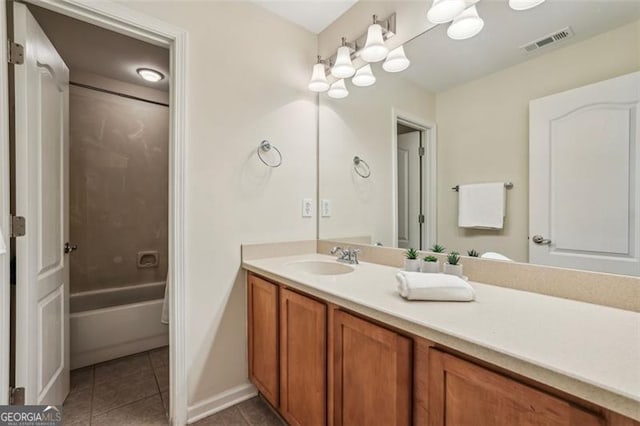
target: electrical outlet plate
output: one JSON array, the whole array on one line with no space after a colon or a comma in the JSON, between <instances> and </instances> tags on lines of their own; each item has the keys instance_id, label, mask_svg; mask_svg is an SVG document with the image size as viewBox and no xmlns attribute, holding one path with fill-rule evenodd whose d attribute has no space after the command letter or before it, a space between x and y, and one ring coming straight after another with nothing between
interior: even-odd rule
<instances>
[{"instance_id":1,"label":"electrical outlet plate","mask_svg":"<svg viewBox=\"0 0 640 426\"><path fill-rule=\"evenodd\" d=\"M302 202L302 217L312 217L313 215L313 200L310 198L304 198Z\"/></svg>"},{"instance_id":2,"label":"electrical outlet plate","mask_svg":"<svg viewBox=\"0 0 640 426\"><path fill-rule=\"evenodd\" d=\"M321 216L324 217L330 217L331 215L331 204L330 200L326 199L322 199L321 202Z\"/></svg>"}]
</instances>

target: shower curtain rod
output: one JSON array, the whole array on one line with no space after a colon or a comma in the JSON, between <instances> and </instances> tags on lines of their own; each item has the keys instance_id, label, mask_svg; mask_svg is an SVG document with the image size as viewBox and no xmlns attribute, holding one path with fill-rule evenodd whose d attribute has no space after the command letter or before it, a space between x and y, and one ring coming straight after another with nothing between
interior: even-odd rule
<instances>
[{"instance_id":1,"label":"shower curtain rod","mask_svg":"<svg viewBox=\"0 0 640 426\"><path fill-rule=\"evenodd\" d=\"M150 100L114 91L93 86L81 83L70 81L70 85L84 88L97 91L114 95L129 99L136 100L157 105L162 106L169 107L169 104Z\"/></svg>"}]
</instances>

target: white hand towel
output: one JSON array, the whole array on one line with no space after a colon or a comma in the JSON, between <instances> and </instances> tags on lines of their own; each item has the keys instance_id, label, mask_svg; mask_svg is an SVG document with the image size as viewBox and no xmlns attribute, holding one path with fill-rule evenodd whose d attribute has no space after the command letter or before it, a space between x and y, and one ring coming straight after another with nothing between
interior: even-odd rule
<instances>
[{"instance_id":1,"label":"white hand towel","mask_svg":"<svg viewBox=\"0 0 640 426\"><path fill-rule=\"evenodd\" d=\"M401 271L396 274L396 278L398 282L398 290L401 296L409 300L451 301L473 301L475 298L475 292L472 286L464 280L456 276L438 273L439 274L429 274L414 272Z\"/></svg>"},{"instance_id":2,"label":"white hand towel","mask_svg":"<svg viewBox=\"0 0 640 426\"><path fill-rule=\"evenodd\" d=\"M465 228L500 229L504 226L506 192L503 181L496 183L492 183L461 185L459 187L459 209L458 226Z\"/></svg>"}]
</instances>

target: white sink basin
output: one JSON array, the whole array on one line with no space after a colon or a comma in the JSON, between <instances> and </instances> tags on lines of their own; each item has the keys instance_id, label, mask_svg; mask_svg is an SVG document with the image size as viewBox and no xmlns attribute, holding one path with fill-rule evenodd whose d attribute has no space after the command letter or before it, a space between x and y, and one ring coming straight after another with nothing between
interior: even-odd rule
<instances>
[{"instance_id":1,"label":"white sink basin","mask_svg":"<svg viewBox=\"0 0 640 426\"><path fill-rule=\"evenodd\" d=\"M310 274L319 275L340 275L350 273L354 271L353 267L348 265L335 262L309 260L311 261L299 261L286 264L287 267L293 270Z\"/></svg>"}]
</instances>

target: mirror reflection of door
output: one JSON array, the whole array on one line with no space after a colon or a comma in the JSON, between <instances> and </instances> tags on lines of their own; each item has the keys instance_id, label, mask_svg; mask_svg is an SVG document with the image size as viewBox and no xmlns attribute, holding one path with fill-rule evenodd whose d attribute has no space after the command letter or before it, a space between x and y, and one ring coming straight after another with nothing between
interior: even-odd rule
<instances>
[{"instance_id":1,"label":"mirror reflection of door","mask_svg":"<svg viewBox=\"0 0 640 426\"><path fill-rule=\"evenodd\" d=\"M422 242L423 208L423 162L423 130L413 127L407 123L398 122L397 129L397 150L398 214L398 236L397 247L402 248L415 248L420 249L424 248Z\"/></svg>"}]
</instances>

